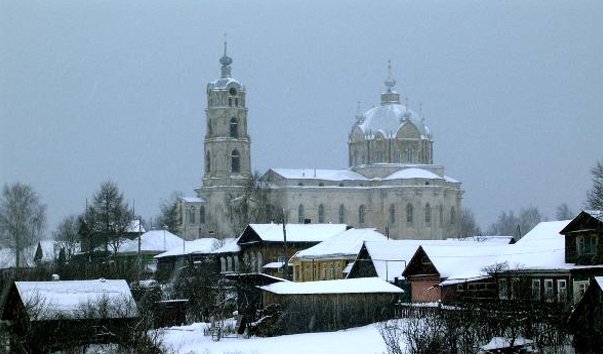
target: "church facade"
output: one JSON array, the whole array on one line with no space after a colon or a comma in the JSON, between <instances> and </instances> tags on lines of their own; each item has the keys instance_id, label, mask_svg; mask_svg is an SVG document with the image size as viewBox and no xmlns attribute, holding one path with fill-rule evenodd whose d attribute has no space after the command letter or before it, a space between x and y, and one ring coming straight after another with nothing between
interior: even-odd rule
<instances>
[{"instance_id":1,"label":"church facade","mask_svg":"<svg viewBox=\"0 0 603 354\"><path fill-rule=\"evenodd\" d=\"M394 90L396 83L390 72L379 105L358 116L350 132L348 141L349 153L347 169L270 169L258 178L251 173L250 139L247 130L246 88L231 76L232 59L226 54L226 46L221 60L221 77L207 85L206 131L204 143L204 173L202 185L197 189L195 197L184 197L179 200L180 233L187 239L203 237L230 237L238 235L247 222L281 222L283 216L287 223L343 223L356 227L373 227L394 239L440 239L458 235L462 196L461 183L445 175L443 166L433 164L433 137L421 116L401 103L399 93Z\"/></svg>"}]
</instances>

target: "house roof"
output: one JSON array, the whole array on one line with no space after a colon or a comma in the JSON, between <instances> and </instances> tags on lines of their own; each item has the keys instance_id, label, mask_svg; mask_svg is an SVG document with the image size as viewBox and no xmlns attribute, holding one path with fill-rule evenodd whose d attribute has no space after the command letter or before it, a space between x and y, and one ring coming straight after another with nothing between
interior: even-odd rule
<instances>
[{"instance_id":1,"label":"house roof","mask_svg":"<svg viewBox=\"0 0 603 354\"><path fill-rule=\"evenodd\" d=\"M229 253L236 253L240 251L241 249L237 242L238 242L239 238L227 238L223 239L223 245L217 249L211 252L214 254Z\"/></svg>"},{"instance_id":2,"label":"house roof","mask_svg":"<svg viewBox=\"0 0 603 354\"><path fill-rule=\"evenodd\" d=\"M182 247L184 240L178 236L166 230L153 230L146 232L140 236L140 248L141 252L152 253L159 253L179 247ZM120 254L134 253L138 253L138 247L139 237L131 240L126 240L120 245L119 250Z\"/></svg>"},{"instance_id":3,"label":"house roof","mask_svg":"<svg viewBox=\"0 0 603 354\"><path fill-rule=\"evenodd\" d=\"M597 210L583 210L567 225L562 229L559 233L564 235L569 233L576 232L591 230L595 229L599 230L603 230L603 211Z\"/></svg>"},{"instance_id":4,"label":"house roof","mask_svg":"<svg viewBox=\"0 0 603 354\"><path fill-rule=\"evenodd\" d=\"M108 305L107 310L103 317L112 318L132 318L138 316L138 311L129 288L125 280L111 280L100 279L94 280L44 281L16 281L14 284L31 320L50 320L60 318L82 319L87 318L100 318L99 313L90 312L90 305L104 303Z\"/></svg>"},{"instance_id":5,"label":"house roof","mask_svg":"<svg viewBox=\"0 0 603 354\"><path fill-rule=\"evenodd\" d=\"M285 224L287 242L321 242L326 240L336 234L344 231L349 227L344 224ZM238 241L238 245L250 241L245 236L249 230L254 232L262 241L269 242L284 242L283 233L283 224L249 224Z\"/></svg>"},{"instance_id":6,"label":"house roof","mask_svg":"<svg viewBox=\"0 0 603 354\"><path fill-rule=\"evenodd\" d=\"M156 259L160 258L169 257L179 256L193 254L198 254L211 253L215 250L220 247L220 241L214 238L202 238L194 240L188 241L184 241L184 248L182 242L177 246L155 256Z\"/></svg>"},{"instance_id":7,"label":"house roof","mask_svg":"<svg viewBox=\"0 0 603 354\"><path fill-rule=\"evenodd\" d=\"M145 228L144 227L139 219L135 219L137 220L132 220L128 226L126 232L131 233L144 232L142 233L146 232Z\"/></svg>"},{"instance_id":8,"label":"house roof","mask_svg":"<svg viewBox=\"0 0 603 354\"><path fill-rule=\"evenodd\" d=\"M314 246L296 253L292 258L303 259L329 258L346 257L356 257L360 250L364 241L386 241L386 236L378 232L373 228L361 228L359 229L351 229L335 234L328 239Z\"/></svg>"},{"instance_id":9,"label":"house roof","mask_svg":"<svg viewBox=\"0 0 603 354\"><path fill-rule=\"evenodd\" d=\"M340 294L363 293L403 293L403 290L391 284L376 277L372 278L366 278L346 279L308 282L291 282L287 281L275 283L269 285L258 287L262 290L281 295L290 294Z\"/></svg>"},{"instance_id":10,"label":"house roof","mask_svg":"<svg viewBox=\"0 0 603 354\"><path fill-rule=\"evenodd\" d=\"M565 263L565 240L559 233L570 221L561 221L541 222L532 229L516 243L507 245L499 249L485 250L478 250L473 254L467 255L459 254L460 257L465 259L467 266L463 266L461 262L455 266L443 265L439 266L434 262L440 262L438 254L427 249L427 254L438 269L446 267L451 271L445 271L442 277L449 278L440 285L449 285L464 279L478 279L487 276L486 267L499 265L503 265L504 269L511 270L546 270L567 269L574 268L573 264Z\"/></svg>"}]
</instances>

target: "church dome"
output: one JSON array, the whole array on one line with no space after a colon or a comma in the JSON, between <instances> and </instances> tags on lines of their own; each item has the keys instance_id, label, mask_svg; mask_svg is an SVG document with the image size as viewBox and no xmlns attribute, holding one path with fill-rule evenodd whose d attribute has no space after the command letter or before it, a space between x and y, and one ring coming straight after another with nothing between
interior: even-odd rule
<instances>
[{"instance_id":1,"label":"church dome","mask_svg":"<svg viewBox=\"0 0 603 354\"><path fill-rule=\"evenodd\" d=\"M382 104L367 111L362 117L360 122L358 122L358 126L364 134L371 135L381 131L386 136L395 136L400 128L406 124L410 123L414 124L422 136L429 136L430 134L428 127L424 123L421 117L415 112L408 109L404 105L396 103L382 103Z\"/></svg>"}]
</instances>

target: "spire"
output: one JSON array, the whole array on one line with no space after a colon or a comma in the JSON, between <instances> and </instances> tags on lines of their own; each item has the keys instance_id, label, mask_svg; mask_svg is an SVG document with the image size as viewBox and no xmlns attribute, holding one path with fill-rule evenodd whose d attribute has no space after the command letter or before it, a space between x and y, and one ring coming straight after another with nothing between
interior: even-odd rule
<instances>
[{"instance_id":1,"label":"spire","mask_svg":"<svg viewBox=\"0 0 603 354\"><path fill-rule=\"evenodd\" d=\"M224 37L224 52L223 56L222 56L219 61L221 65L222 63L221 73L221 77L224 78L230 78L231 76L231 69L230 65L231 65L233 60L227 54L227 35L225 32Z\"/></svg>"},{"instance_id":2,"label":"spire","mask_svg":"<svg viewBox=\"0 0 603 354\"><path fill-rule=\"evenodd\" d=\"M362 113L361 110L361 102L359 101L357 101L357 109L356 120L357 122L361 122L363 119L364 118Z\"/></svg>"},{"instance_id":3,"label":"spire","mask_svg":"<svg viewBox=\"0 0 603 354\"><path fill-rule=\"evenodd\" d=\"M400 98L399 94L392 89L396 86L396 81L393 77L391 65L391 60L388 60L388 76L384 82L386 87L386 91L381 94L381 105L390 104L400 104Z\"/></svg>"},{"instance_id":4,"label":"spire","mask_svg":"<svg viewBox=\"0 0 603 354\"><path fill-rule=\"evenodd\" d=\"M387 92L391 94L392 90L396 83L395 79L393 77L391 65L391 60L388 60L388 75L384 83L387 88Z\"/></svg>"}]
</instances>

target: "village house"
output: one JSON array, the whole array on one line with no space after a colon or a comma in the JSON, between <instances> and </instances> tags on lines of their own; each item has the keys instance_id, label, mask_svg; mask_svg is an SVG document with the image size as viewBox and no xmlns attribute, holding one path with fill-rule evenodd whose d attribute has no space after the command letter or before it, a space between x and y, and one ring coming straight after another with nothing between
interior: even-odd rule
<instances>
[{"instance_id":1,"label":"village house","mask_svg":"<svg viewBox=\"0 0 603 354\"><path fill-rule=\"evenodd\" d=\"M70 348L92 343L116 343L120 341L120 336L128 333L139 316L136 304L125 280L101 280L45 281L15 281L11 287L3 308L2 320L7 322L22 343L27 352L38 353Z\"/></svg>"},{"instance_id":2,"label":"village house","mask_svg":"<svg viewBox=\"0 0 603 354\"><path fill-rule=\"evenodd\" d=\"M575 307L569 319L569 328L574 336L573 343L576 352L594 352L603 348L603 338L601 334L603 331L603 277L594 277L580 300Z\"/></svg>"},{"instance_id":3,"label":"village house","mask_svg":"<svg viewBox=\"0 0 603 354\"><path fill-rule=\"evenodd\" d=\"M286 224L284 228L282 224L270 224L251 224L246 227L237 242L237 244L241 249L239 257L241 272L246 273L263 272L265 265L273 262L277 262L288 265L280 270L281 278L290 273L288 261L296 252L316 245L349 228L346 224Z\"/></svg>"},{"instance_id":4,"label":"village house","mask_svg":"<svg viewBox=\"0 0 603 354\"><path fill-rule=\"evenodd\" d=\"M361 229L350 229L337 234L326 240L314 246L304 250L298 251L289 261L293 266L293 280L297 282L342 279L346 275L345 270L356 258L362 246L364 241L386 241L386 236L376 231L376 229L363 228Z\"/></svg>"},{"instance_id":5,"label":"village house","mask_svg":"<svg viewBox=\"0 0 603 354\"><path fill-rule=\"evenodd\" d=\"M166 230L152 230L139 235L139 236L133 239L125 239L119 246L116 259L120 266L127 269L129 268L136 269L137 265L140 272L149 275L155 273L157 266L154 256L171 249L182 248L184 240L178 236Z\"/></svg>"},{"instance_id":6,"label":"village house","mask_svg":"<svg viewBox=\"0 0 603 354\"><path fill-rule=\"evenodd\" d=\"M393 318L395 311L395 306L403 290L378 278L364 278L360 279L349 279L306 282L297 282L283 281L260 287L261 293L261 303L264 308L274 304L279 305L283 315L283 329L287 334L296 333L331 331L360 326Z\"/></svg>"},{"instance_id":7,"label":"village house","mask_svg":"<svg viewBox=\"0 0 603 354\"><path fill-rule=\"evenodd\" d=\"M155 255L154 258L157 264L157 270L156 275L157 279L164 280L168 279L177 273L182 267L191 267L196 264L203 265L211 264L211 271L219 272L213 264L218 264L212 252L219 248L221 242L214 238L203 238L189 241L185 240L181 241L174 247L165 252Z\"/></svg>"}]
</instances>

